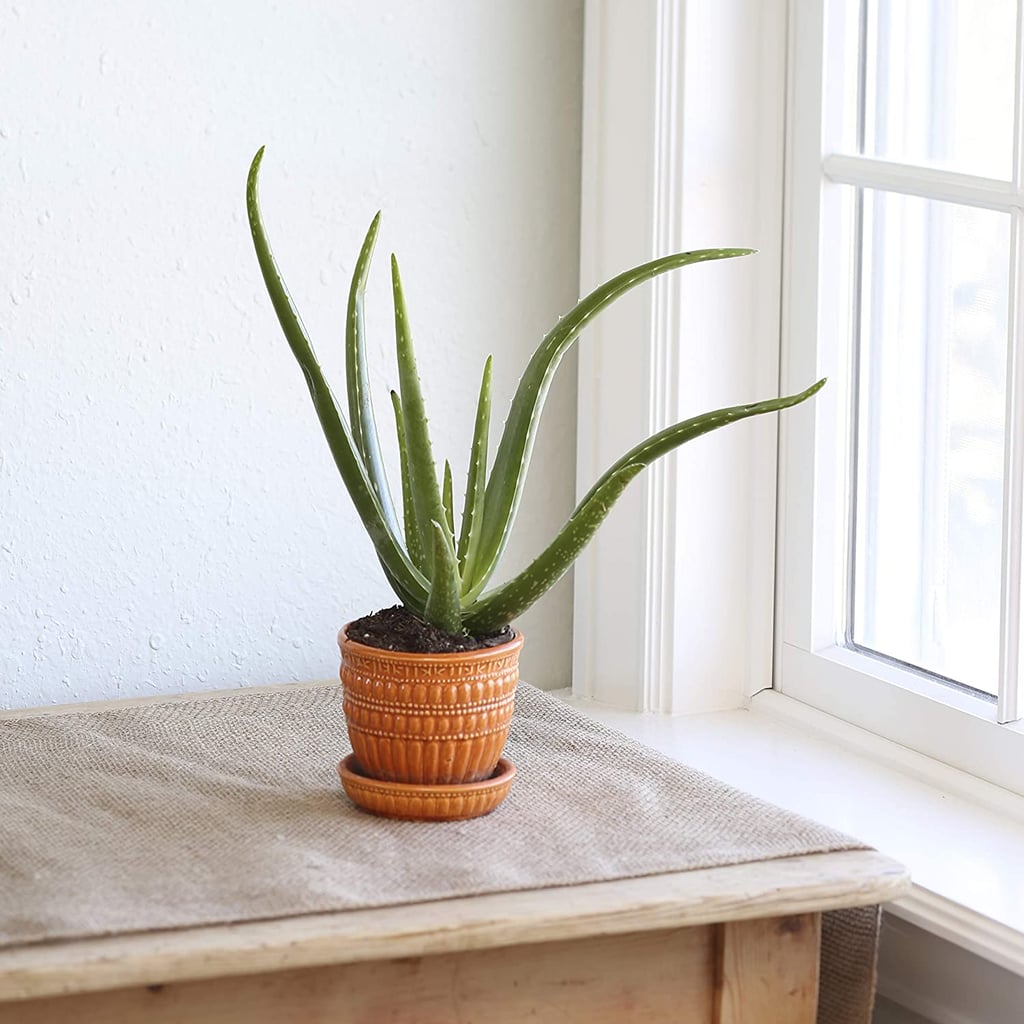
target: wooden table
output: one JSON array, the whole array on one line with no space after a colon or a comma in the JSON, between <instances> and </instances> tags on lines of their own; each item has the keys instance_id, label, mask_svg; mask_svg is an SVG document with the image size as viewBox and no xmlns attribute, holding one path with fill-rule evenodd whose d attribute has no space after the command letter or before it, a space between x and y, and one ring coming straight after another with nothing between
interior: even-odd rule
<instances>
[{"instance_id":1,"label":"wooden table","mask_svg":"<svg viewBox=\"0 0 1024 1024\"><path fill-rule=\"evenodd\" d=\"M489 895L396 907L38 945L0 951L0 1024L119 1024L130 1021L164 1024L323 1022L345 1024L522 1024L527 1021L608 1024L638 1021L725 1024L814 1024L822 911L880 903L907 893L910 883L902 866L872 851L850 851L553 889Z\"/></svg>"}]
</instances>

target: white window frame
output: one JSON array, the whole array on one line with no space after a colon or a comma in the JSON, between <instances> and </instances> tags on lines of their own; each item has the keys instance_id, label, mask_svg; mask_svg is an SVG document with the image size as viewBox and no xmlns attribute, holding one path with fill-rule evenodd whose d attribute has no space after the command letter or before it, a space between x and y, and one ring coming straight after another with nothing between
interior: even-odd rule
<instances>
[{"instance_id":1,"label":"white window frame","mask_svg":"<svg viewBox=\"0 0 1024 1024\"><path fill-rule=\"evenodd\" d=\"M753 259L684 269L632 293L603 315L581 341L579 359L577 488L582 495L606 467L647 433L706 408L798 389L825 374L832 382L811 404L700 439L638 477L579 561L575 573L573 693L624 710L692 713L742 707L773 684L773 711L783 695L1015 792L1024 787L1024 741L1020 724L998 725L997 708L844 646L850 409L842 396L850 359L845 312L830 298L850 271L842 251L819 262L819 238L845 215L839 185L853 173L839 140L820 138L824 104L843 105L850 69L803 58L821 52L829 4L835 30L844 0L586 0L580 293L625 267L671 250L709 245L753 245L761 250ZM1021 422L1015 422L1007 458L1024 459ZM1018 360L1007 386L1024 394L1024 368ZM888 187L900 190L900 166L886 165ZM1007 493L1008 512L1021 509L1021 493ZM981 201L992 183L970 182ZM1004 659L1021 655L1004 643ZM1019 561L1019 535L1009 547ZM828 349L820 338L843 339Z\"/></svg>"},{"instance_id":2,"label":"white window frame","mask_svg":"<svg viewBox=\"0 0 1024 1024\"><path fill-rule=\"evenodd\" d=\"M1016 720L1019 685L1008 688L998 706L845 646L849 513L852 493L850 379L853 369L848 312L853 250L834 241L850 237L848 185L875 186L902 193L921 194L921 174L898 164L846 155L852 151L855 74L837 58L850 49L825 35L856 32L857 5L835 0L801 0L791 6L789 91L791 116L788 135L786 196L787 222L783 307L782 381L784 389L808 375L829 375L832 383L815 400L813 429L794 421L783 421L780 437L779 640L776 650L775 687L779 692L881 736L1018 793L1024 793L1024 730ZM1021 490L1008 487L1003 508L1007 529L1003 612L1002 671L1017 674L1020 655L1010 623L1020 621ZM927 197L1005 209L1012 190L995 182L937 171L928 175ZM1021 480L1022 437L1020 420L1008 420L1007 479ZM1024 394L1021 359L1009 365L1007 393ZM1022 273L1021 232L1015 222L1012 244L1015 275ZM1020 216L1021 157L1018 153L1014 199ZM1011 331L1020 312L1011 311Z\"/></svg>"},{"instance_id":3,"label":"white window frame","mask_svg":"<svg viewBox=\"0 0 1024 1024\"><path fill-rule=\"evenodd\" d=\"M631 293L602 315L579 343L577 487L582 495L605 468L643 437L667 424L715 407L777 394L785 79L785 0L588 0L585 13L581 293L628 266L677 249L737 245L759 248L756 258L685 268ZM651 467L631 486L575 567L574 676L575 694L625 709L688 713L734 708L771 683L777 432L776 417L762 417L701 439Z\"/></svg>"}]
</instances>

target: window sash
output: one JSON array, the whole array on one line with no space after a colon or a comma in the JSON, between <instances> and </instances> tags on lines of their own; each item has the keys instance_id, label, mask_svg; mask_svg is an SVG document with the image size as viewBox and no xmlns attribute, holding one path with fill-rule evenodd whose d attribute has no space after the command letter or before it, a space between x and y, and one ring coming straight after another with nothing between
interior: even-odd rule
<instances>
[{"instance_id":1,"label":"window sash","mask_svg":"<svg viewBox=\"0 0 1024 1024\"><path fill-rule=\"evenodd\" d=\"M1021 108L1019 87L1014 180L1003 182L858 155L857 91L860 87L856 48L848 44L860 31L858 6L837 0L792 4L787 196L788 211L783 318L783 387L811 373L828 374L833 384L819 395L813 410L814 427L788 422L782 425L779 636L776 652L776 686L780 691L918 750L1020 792L1024 781L1024 744L1019 726L999 726L1017 719L1021 682L1021 543L1024 467L1024 355L1021 343L1020 297L1024 290L1021 216L1024 209L1024 177L1021 172ZM851 571L850 545L852 498L854 340L850 316L858 255L850 241L856 228L855 210L847 198L848 186L877 189L1007 212L1011 215L1012 304L1007 379L1008 400L1004 476L1002 608L1000 642L1000 695L996 709L912 670L846 647ZM1017 47L1017 79L1020 86L1022 46Z\"/></svg>"}]
</instances>

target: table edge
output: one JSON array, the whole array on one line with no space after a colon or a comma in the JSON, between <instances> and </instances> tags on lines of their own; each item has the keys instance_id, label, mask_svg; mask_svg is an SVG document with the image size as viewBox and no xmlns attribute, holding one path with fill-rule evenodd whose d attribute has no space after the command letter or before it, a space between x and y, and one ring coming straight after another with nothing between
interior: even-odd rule
<instances>
[{"instance_id":1,"label":"table edge","mask_svg":"<svg viewBox=\"0 0 1024 1024\"><path fill-rule=\"evenodd\" d=\"M911 891L909 874L902 865L873 850L848 850L562 887L498 893L379 908L304 915L285 918L53 942L0 949L0 1002L384 959L392 959L815 912L885 903Z\"/></svg>"}]
</instances>

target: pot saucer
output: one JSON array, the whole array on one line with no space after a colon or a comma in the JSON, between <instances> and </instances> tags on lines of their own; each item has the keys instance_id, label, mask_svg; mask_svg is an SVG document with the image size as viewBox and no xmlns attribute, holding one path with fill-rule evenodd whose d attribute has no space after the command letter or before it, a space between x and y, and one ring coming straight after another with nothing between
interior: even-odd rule
<instances>
[{"instance_id":1,"label":"pot saucer","mask_svg":"<svg viewBox=\"0 0 1024 1024\"><path fill-rule=\"evenodd\" d=\"M344 790L355 805L378 816L408 820L443 821L466 819L482 816L494 810L507 796L515 776L515 767L507 758L501 758L491 778L478 782L462 784L420 785L376 780L364 775L354 755L350 754L337 767Z\"/></svg>"}]
</instances>

